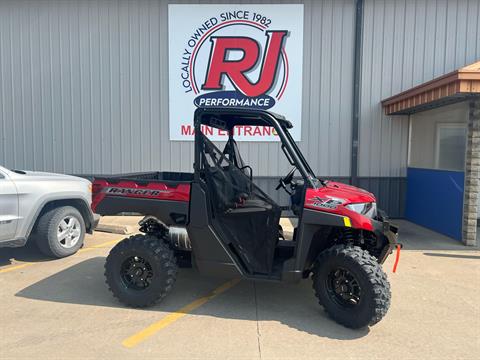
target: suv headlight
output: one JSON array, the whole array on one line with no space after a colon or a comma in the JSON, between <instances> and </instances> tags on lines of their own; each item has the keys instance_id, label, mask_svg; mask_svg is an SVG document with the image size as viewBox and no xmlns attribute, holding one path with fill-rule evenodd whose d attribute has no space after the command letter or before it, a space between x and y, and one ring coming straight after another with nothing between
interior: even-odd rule
<instances>
[{"instance_id":1,"label":"suv headlight","mask_svg":"<svg viewBox=\"0 0 480 360\"><path fill-rule=\"evenodd\" d=\"M377 207L375 202L372 202L368 203L355 203L346 205L347 208L358 213L366 216L370 218L374 218L376 215L377 211Z\"/></svg>"}]
</instances>

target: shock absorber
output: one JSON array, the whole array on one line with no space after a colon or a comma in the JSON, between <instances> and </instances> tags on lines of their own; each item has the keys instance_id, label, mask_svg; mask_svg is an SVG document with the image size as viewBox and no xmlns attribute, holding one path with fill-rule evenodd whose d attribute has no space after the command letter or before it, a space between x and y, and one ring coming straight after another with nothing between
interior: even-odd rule
<instances>
[{"instance_id":1,"label":"shock absorber","mask_svg":"<svg viewBox=\"0 0 480 360\"><path fill-rule=\"evenodd\" d=\"M356 236L355 238L355 234L352 228L344 228L342 232L343 241L348 244L351 245L355 242Z\"/></svg>"}]
</instances>

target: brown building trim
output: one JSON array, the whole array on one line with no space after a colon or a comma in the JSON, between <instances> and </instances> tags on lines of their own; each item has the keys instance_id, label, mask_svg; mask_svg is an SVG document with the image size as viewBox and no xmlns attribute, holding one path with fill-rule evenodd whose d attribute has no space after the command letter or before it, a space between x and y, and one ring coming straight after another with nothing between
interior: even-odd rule
<instances>
[{"instance_id":1,"label":"brown building trim","mask_svg":"<svg viewBox=\"0 0 480 360\"><path fill-rule=\"evenodd\" d=\"M386 115L393 115L408 114L449 103L463 100L467 97L480 95L480 61L464 67L403 92L383 100L382 103Z\"/></svg>"}]
</instances>

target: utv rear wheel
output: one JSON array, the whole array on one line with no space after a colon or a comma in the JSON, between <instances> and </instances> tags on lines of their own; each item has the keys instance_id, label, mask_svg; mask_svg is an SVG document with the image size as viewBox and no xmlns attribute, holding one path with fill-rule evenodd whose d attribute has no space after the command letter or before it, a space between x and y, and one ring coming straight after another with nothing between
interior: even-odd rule
<instances>
[{"instance_id":1,"label":"utv rear wheel","mask_svg":"<svg viewBox=\"0 0 480 360\"><path fill-rule=\"evenodd\" d=\"M336 245L322 252L316 261L313 271L313 287L317 298L331 318L344 326L355 329L373 325L380 321L387 312L390 304L390 286L385 273L374 257L364 250L355 246Z\"/></svg>"},{"instance_id":2,"label":"utv rear wheel","mask_svg":"<svg viewBox=\"0 0 480 360\"><path fill-rule=\"evenodd\" d=\"M147 235L135 235L120 241L111 251L106 260L105 267L106 282L110 290L119 301L131 307L147 307L163 299L171 290L176 279L177 270L177 266L173 251L169 247L163 240L153 236Z\"/></svg>"}]
</instances>

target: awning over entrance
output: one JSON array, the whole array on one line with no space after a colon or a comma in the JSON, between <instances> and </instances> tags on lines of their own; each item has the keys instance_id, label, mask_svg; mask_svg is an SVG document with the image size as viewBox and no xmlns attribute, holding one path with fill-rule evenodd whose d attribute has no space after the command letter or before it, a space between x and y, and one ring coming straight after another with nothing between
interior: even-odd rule
<instances>
[{"instance_id":1,"label":"awning over entrance","mask_svg":"<svg viewBox=\"0 0 480 360\"><path fill-rule=\"evenodd\" d=\"M465 100L470 97L480 95L480 61L464 67L393 96L381 101L386 115L406 115L425 110Z\"/></svg>"},{"instance_id":2,"label":"awning over entrance","mask_svg":"<svg viewBox=\"0 0 480 360\"><path fill-rule=\"evenodd\" d=\"M407 175L406 218L411 221L462 241L467 245L475 245L477 241L477 220L480 215L480 61L474 63L383 100L382 104L386 115L410 115L409 152ZM439 107L443 109L430 110Z\"/></svg>"}]
</instances>

